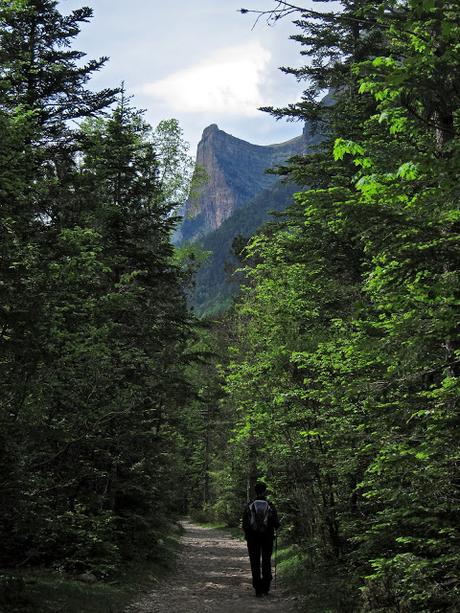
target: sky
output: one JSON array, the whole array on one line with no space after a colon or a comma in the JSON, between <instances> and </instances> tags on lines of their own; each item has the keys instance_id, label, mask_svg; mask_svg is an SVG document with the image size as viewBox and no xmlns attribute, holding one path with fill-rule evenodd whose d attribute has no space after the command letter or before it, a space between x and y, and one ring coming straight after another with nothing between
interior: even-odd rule
<instances>
[{"instance_id":1,"label":"sky","mask_svg":"<svg viewBox=\"0 0 460 613\"><path fill-rule=\"evenodd\" d=\"M85 4L93 8L94 16L91 22L83 25L81 33L74 44L76 48L87 53L89 59L108 55L110 60L91 82L92 89L117 86L124 81L128 93L133 95L133 105L146 110L145 118L155 127L161 119L178 118L193 155L204 128L213 123L232 135L257 144L269 144L284 141L301 133L302 126L297 123L276 120L268 114L257 110L261 106L282 106L300 99L302 87L293 76L282 74L279 66L299 66L304 62L299 53L299 45L288 37L297 32L289 17L270 27L263 19L254 26L255 15L241 15L239 8L266 9L275 6L274 0L85 0L59 0L59 8L64 14ZM310 0L304 0L304 7L312 4Z\"/></svg>"}]
</instances>

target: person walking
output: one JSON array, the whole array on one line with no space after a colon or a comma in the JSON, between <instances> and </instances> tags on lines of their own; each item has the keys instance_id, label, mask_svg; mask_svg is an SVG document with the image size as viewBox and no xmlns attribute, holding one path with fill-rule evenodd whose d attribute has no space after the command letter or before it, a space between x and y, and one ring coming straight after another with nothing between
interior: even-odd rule
<instances>
[{"instance_id":1,"label":"person walking","mask_svg":"<svg viewBox=\"0 0 460 613\"><path fill-rule=\"evenodd\" d=\"M271 559L275 535L275 531L279 528L280 524L275 506L267 500L267 486L262 481L255 484L255 492L256 496L246 507L243 514L242 525L247 543L252 575L252 581L256 596L260 597L269 593L272 578L271 567Z\"/></svg>"}]
</instances>

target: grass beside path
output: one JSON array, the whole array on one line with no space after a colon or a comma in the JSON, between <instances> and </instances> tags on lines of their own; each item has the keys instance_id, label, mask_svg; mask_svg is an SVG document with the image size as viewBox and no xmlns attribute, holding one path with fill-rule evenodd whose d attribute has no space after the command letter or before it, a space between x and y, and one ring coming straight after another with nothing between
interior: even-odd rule
<instances>
[{"instance_id":1,"label":"grass beside path","mask_svg":"<svg viewBox=\"0 0 460 613\"><path fill-rule=\"evenodd\" d=\"M146 590L166 576L174 569L178 546L179 536L164 537L164 542L155 561L128 564L119 575L107 581L98 581L92 584L87 584L71 576L44 570L27 569L20 572L0 571L0 577L12 577L12 589L0 591L0 613L122 613L128 604Z\"/></svg>"},{"instance_id":2,"label":"grass beside path","mask_svg":"<svg viewBox=\"0 0 460 613\"><path fill-rule=\"evenodd\" d=\"M228 534L234 538L236 538L240 540L244 540L244 535L241 529L237 527L230 527L223 523L217 522L210 522L198 521L193 518L192 517L192 521L197 524L204 527L221 530Z\"/></svg>"},{"instance_id":3,"label":"grass beside path","mask_svg":"<svg viewBox=\"0 0 460 613\"><path fill-rule=\"evenodd\" d=\"M332 565L319 568L312 568L299 548L291 544L286 544L281 530L279 538L277 557L277 572L278 578L284 589L289 593L296 596L302 604L302 612L307 613L353 613L355 609L344 579L340 573L340 569ZM235 538L243 540L244 536L240 527L229 527L224 523L203 521L201 516L192 518L195 522L204 527L220 529ZM275 560L273 555L273 565Z\"/></svg>"}]
</instances>

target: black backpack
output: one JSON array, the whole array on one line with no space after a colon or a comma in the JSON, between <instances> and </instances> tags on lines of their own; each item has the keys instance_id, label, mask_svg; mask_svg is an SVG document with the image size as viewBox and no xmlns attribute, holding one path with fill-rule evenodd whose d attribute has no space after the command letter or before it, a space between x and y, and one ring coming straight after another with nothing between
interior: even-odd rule
<instances>
[{"instance_id":1,"label":"black backpack","mask_svg":"<svg viewBox=\"0 0 460 613\"><path fill-rule=\"evenodd\" d=\"M272 521L273 513L270 504L265 500L254 500L249 506L249 525L252 531L261 534L265 533L272 525Z\"/></svg>"}]
</instances>

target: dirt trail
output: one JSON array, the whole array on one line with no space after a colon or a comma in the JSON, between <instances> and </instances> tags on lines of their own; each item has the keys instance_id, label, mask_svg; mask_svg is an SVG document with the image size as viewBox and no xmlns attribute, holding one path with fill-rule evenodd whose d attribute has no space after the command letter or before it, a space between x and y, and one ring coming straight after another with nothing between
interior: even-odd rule
<instances>
[{"instance_id":1,"label":"dirt trail","mask_svg":"<svg viewBox=\"0 0 460 613\"><path fill-rule=\"evenodd\" d=\"M125 613L257 613L294 613L296 599L283 593L279 585L268 597L256 598L251 583L250 570L246 547L244 542L229 536L222 531L193 524L189 522L184 522L185 534L182 541L183 547L175 576L141 599L127 608Z\"/></svg>"}]
</instances>

